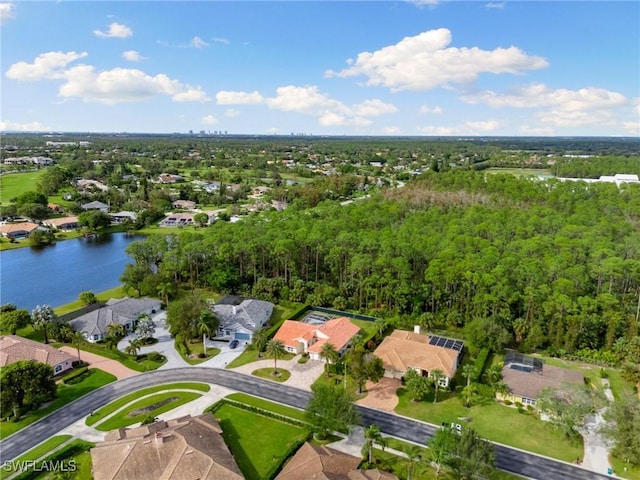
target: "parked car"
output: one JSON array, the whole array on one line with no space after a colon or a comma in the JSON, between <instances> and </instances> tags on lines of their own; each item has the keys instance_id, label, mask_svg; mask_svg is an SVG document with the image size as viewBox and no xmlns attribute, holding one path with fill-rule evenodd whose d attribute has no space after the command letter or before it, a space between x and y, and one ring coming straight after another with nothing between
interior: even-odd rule
<instances>
[{"instance_id":1,"label":"parked car","mask_svg":"<svg viewBox=\"0 0 640 480\"><path fill-rule=\"evenodd\" d=\"M229 346L231 349L235 349L239 344L239 342L236 338L229 343Z\"/></svg>"}]
</instances>

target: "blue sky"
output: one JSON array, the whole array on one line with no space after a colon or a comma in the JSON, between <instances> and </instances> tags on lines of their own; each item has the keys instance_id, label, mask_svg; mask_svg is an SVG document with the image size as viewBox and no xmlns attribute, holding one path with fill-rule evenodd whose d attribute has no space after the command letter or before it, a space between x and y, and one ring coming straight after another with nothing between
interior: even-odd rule
<instances>
[{"instance_id":1,"label":"blue sky","mask_svg":"<svg viewBox=\"0 0 640 480\"><path fill-rule=\"evenodd\" d=\"M422 0L418 2L400 1L297 1L275 2L216 1L0 2L2 76L0 130L102 132L150 132L225 131L230 134L397 135L640 136L640 2L516 1L473 2Z\"/></svg>"}]
</instances>

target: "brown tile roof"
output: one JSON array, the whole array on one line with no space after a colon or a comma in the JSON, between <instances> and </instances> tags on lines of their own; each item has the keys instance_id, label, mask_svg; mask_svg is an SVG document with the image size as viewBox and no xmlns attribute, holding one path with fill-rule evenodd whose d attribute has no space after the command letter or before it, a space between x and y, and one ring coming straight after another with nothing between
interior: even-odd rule
<instances>
[{"instance_id":1,"label":"brown tile roof","mask_svg":"<svg viewBox=\"0 0 640 480\"><path fill-rule=\"evenodd\" d=\"M53 366L66 362L72 362L76 358L67 353L48 345L17 336L11 335L0 336L0 366L5 366L20 360L33 360ZM69 369L72 363L69 363Z\"/></svg>"},{"instance_id":2,"label":"brown tile roof","mask_svg":"<svg viewBox=\"0 0 640 480\"><path fill-rule=\"evenodd\" d=\"M105 442L99 443L91 450L94 480L242 480L243 477L223 439L221 429L212 414L208 413L195 417L188 416L131 429L122 429L110 432L105 437Z\"/></svg>"},{"instance_id":3,"label":"brown tile roof","mask_svg":"<svg viewBox=\"0 0 640 480\"><path fill-rule=\"evenodd\" d=\"M37 224L30 222L21 222L19 223L9 224L0 226L0 234L4 234L4 235L16 232L20 232L25 231L29 233L34 230L39 226Z\"/></svg>"},{"instance_id":4,"label":"brown tile roof","mask_svg":"<svg viewBox=\"0 0 640 480\"><path fill-rule=\"evenodd\" d=\"M429 344L429 337L417 333L401 330L394 330L391 335L385 338L375 351L374 355L382 359L385 369L405 372L410 368L416 368L430 372L439 368L449 378L453 377L457 368L458 351Z\"/></svg>"},{"instance_id":5,"label":"brown tile roof","mask_svg":"<svg viewBox=\"0 0 640 480\"><path fill-rule=\"evenodd\" d=\"M578 371L543 364L542 371L525 372L511 368L511 364L505 364L502 370L503 381L507 384L510 394L535 399L544 388L557 388L563 383L584 383L584 376Z\"/></svg>"},{"instance_id":6,"label":"brown tile roof","mask_svg":"<svg viewBox=\"0 0 640 480\"><path fill-rule=\"evenodd\" d=\"M69 224L76 224L77 226L78 218L75 216L68 216L68 217L48 219L43 221L43 224L57 228Z\"/></svg>"},{"instance_id":7,"label":"brown tile roof","mask_svg":"<svg viewBox=\"0 0 640 480\"><path fill-rule=\"evenodd\" d=\"M304 338L309 343L314 337L318 340L307 350L314 352L320 352L324 343L331 343L339 351L359 332L360 328L345 317L342 317L330 320L321 325L314 325L292 320L286 320L273 338L280 340L284 345L296 348L298 345L298 339Z\"/></svg>"}]
</instances>

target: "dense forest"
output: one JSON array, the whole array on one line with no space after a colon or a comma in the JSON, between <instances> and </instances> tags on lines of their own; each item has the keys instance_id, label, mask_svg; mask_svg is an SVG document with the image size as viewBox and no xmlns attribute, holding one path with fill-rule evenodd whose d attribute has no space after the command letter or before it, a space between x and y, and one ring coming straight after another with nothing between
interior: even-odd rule
<instances>
[{"instance_id":1,"label":"dense forest","mask_svg":"<svg viewBox=\"0 0 640 480\"><path fill-rule=\"evenodd\" d=\"M165 282L179 282L188 287L206 287L222 292L237 292L274 301L281 299L368 313L408 323L419 321L429 327L463 330L498 349L508 344L529 352L540 347L559 354L588 350L609 351L618 340L637 336L640 299L640 188L636 185L593 184L525 179L510 175L465 171L429 172L406 185L345 205L325 200L313 209L296 208L247 218L235 224L219 222L209 228L167 237L152 236L127 248L135 263L126 268L122 280L139 291L153 293Z\"/></svg>"}]
</instances>

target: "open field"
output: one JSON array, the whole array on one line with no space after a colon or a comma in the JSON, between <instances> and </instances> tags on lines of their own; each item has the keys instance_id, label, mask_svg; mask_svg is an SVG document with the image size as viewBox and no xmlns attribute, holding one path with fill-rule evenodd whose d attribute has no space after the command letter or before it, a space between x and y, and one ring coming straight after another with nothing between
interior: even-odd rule
<instances>
[{"instance_id":1,"label":"open field","mask_svg":"<svg viewBox=\"0 0 640 480\"><path fill-rule=\"evenodd\" d=\"M28 191L32 191L36 190L37 183L44 170L40 170L38 171L33 171L0 175L0 205L10 205L10 200Z\"/></svg>"}]
</instances>

